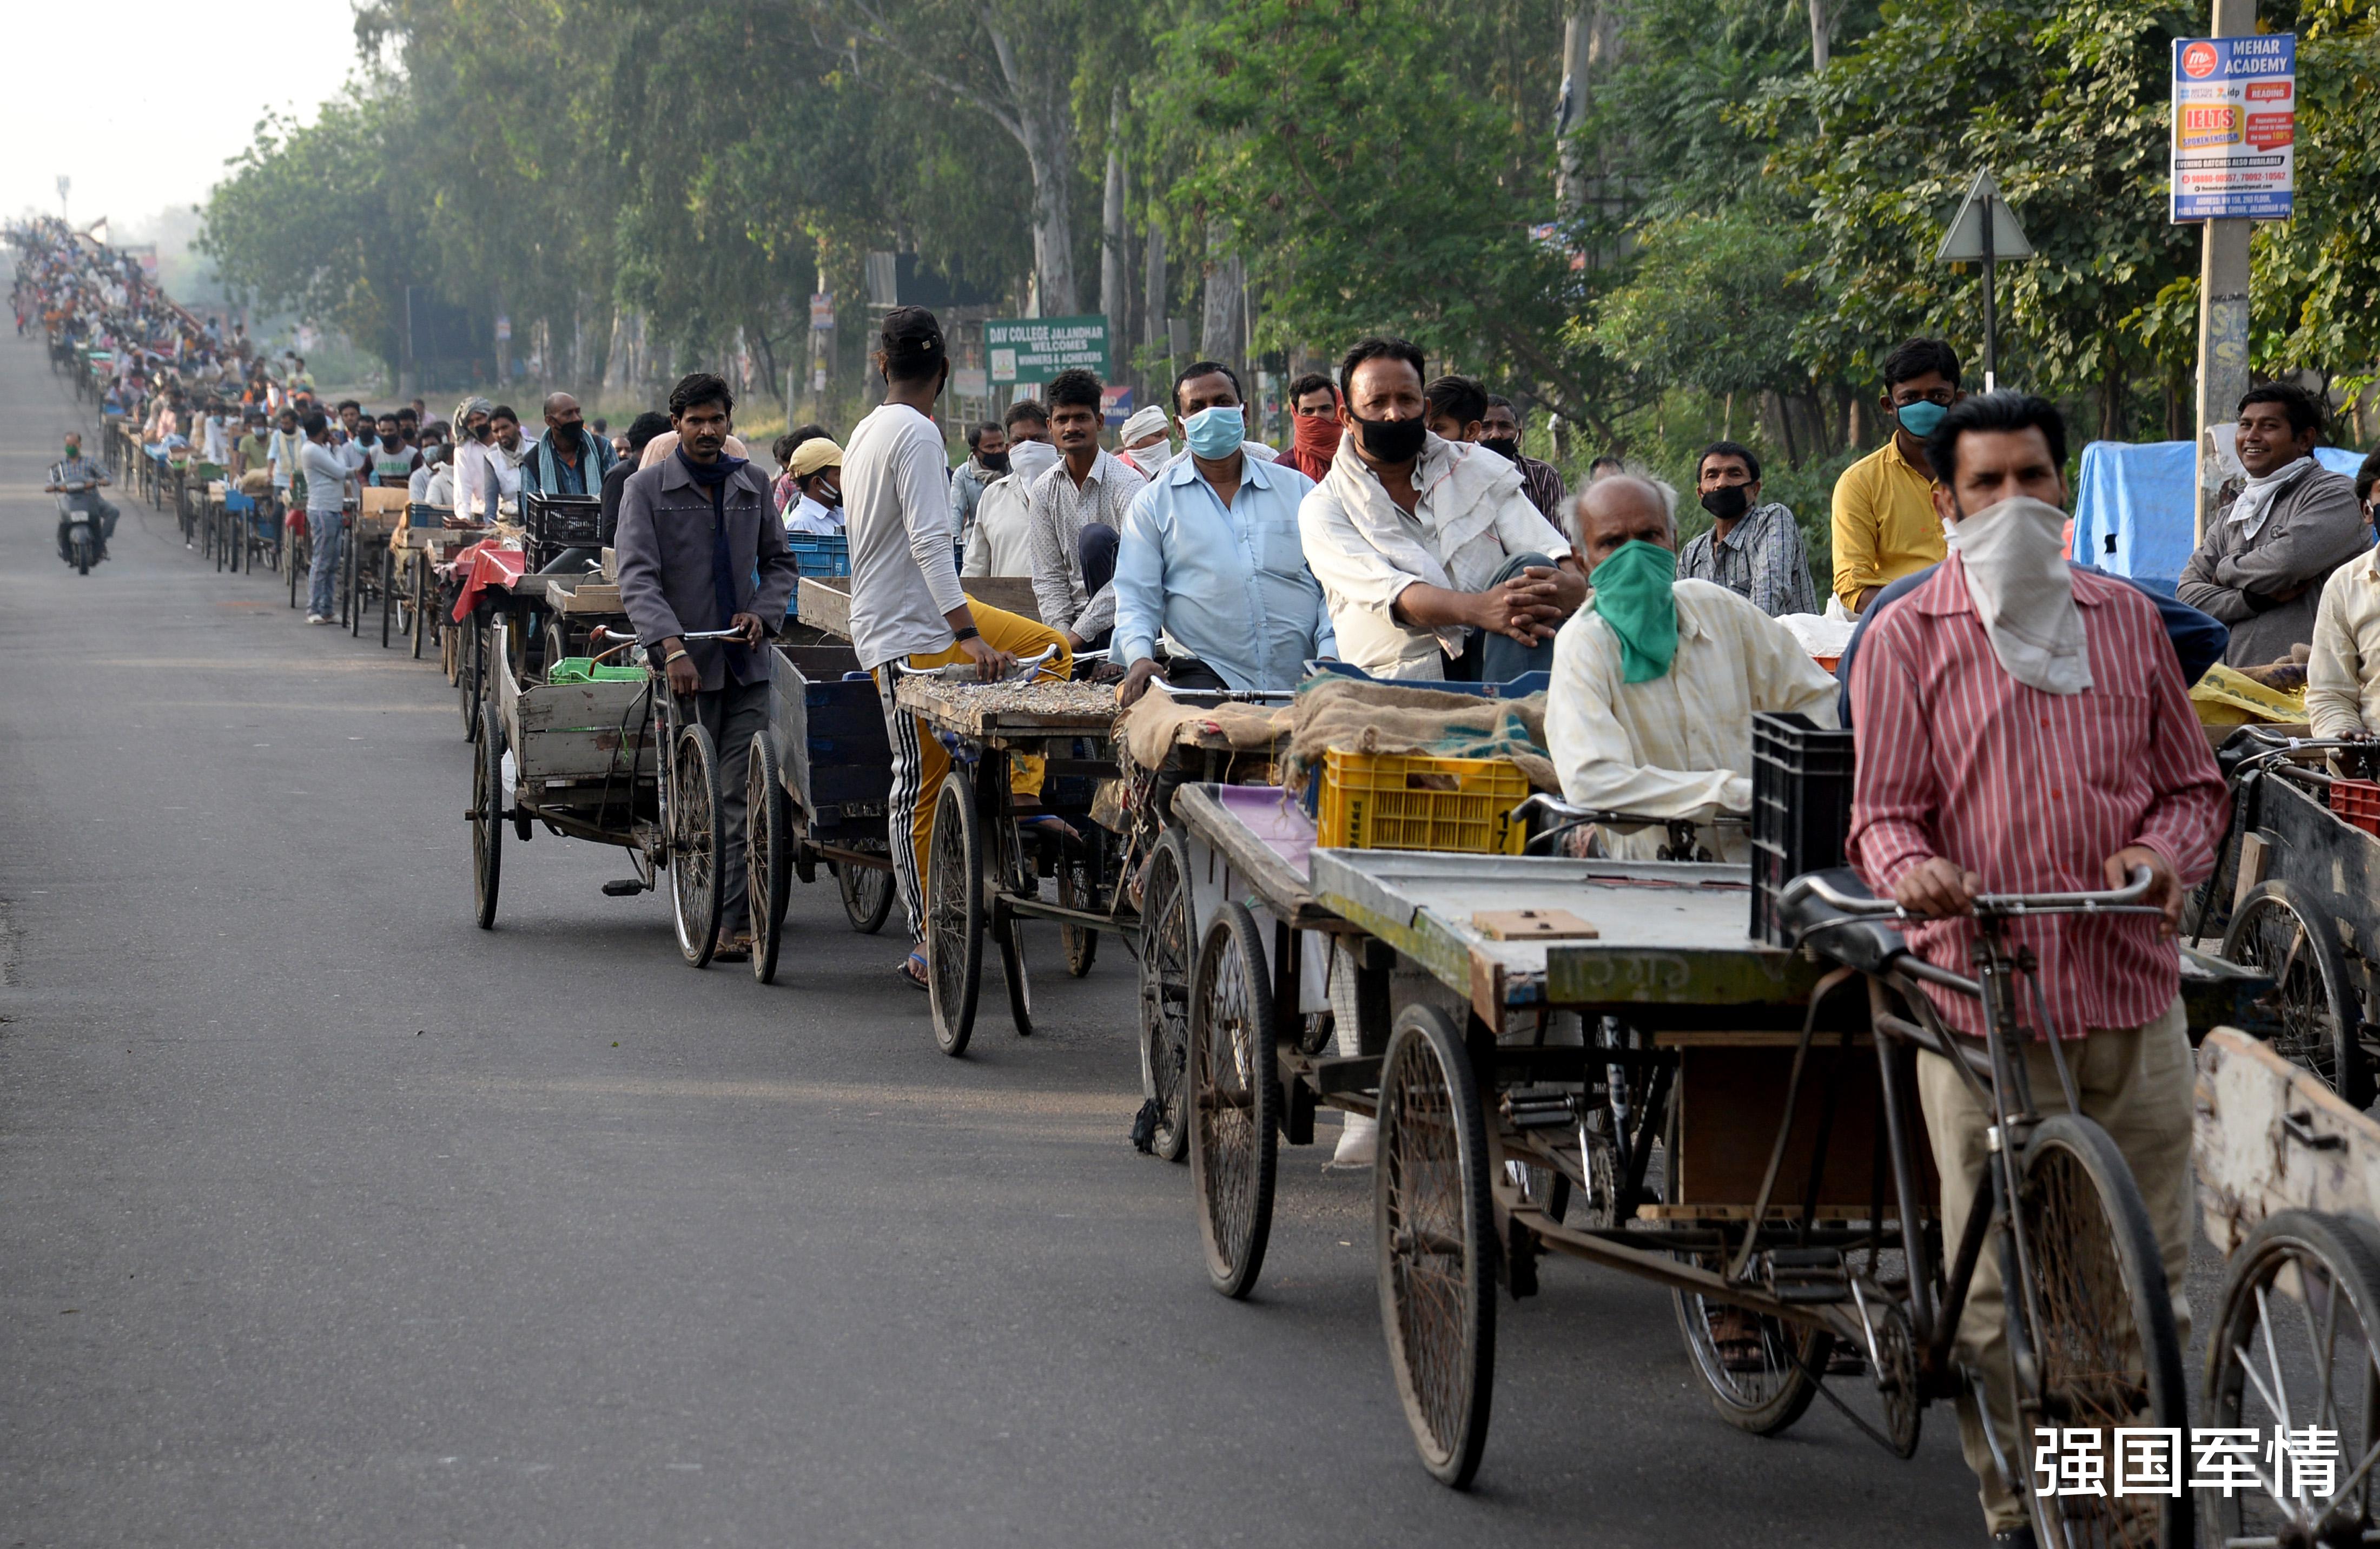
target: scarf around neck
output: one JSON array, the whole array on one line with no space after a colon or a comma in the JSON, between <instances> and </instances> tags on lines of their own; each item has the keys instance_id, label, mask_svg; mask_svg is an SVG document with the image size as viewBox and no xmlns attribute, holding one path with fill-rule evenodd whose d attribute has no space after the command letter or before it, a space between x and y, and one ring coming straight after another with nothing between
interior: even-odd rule
<instances>
[{"instance_id":1,"label":"scarf around neck","mask_svg":"<svg viewBox=\"0 0 2380 1549\"><path fill-rule=\"evenodd\" d=\"M2244 526L2242 540L2252 540L2265 523L2282 492L2316 465L2310 453L2266 475L2250 475L2226 517L2228 523Z\"/></svg>"},{"instance_id":2,"label":"scarf around neck","mask_svg":"<svg viewBox=\"0 0 2380 1549\"><path fill-rule=\"evenodd\" d=\"M1960 561L1969 596L2001 668L2018 682L2046 692L2068 697L2093 688L2084 622L2073 597L2072 576L2062 536L2066 513L2043 502L2021 496L1986 507L1947 528L1947 545Z\"/></svg>"},{"instance_id":3,"label":"scarf around neck","mask_svg":"<svg viewBox=\"0 0 2380 1549\"><path fill-rule=\"evenodd\" d=\"M1416 542L1404 515L1355 448L1355 437L1342 437L1322 482L1360 536L1394 567L1432 586L1461 592L1480 592L1507 556L1493 530L1502 501L1521 494L1521 478L1513 463L1467 444L1449 443L1431 433L1411 477L1418 496L1415 517L1425 537ZM1471 631L1465 626L1448 626L1433 630L1446 656L1461 657Z\"/></svg>"},{"instance_id":4,"label":"scarf around neck","mask_svg":"<svg viewBox=\"0 0 2380 1549\"><path fill-rule=\"evenodd\" d=\"M1622 544L1596 567L1591 576L1591 604L1621 644L1623 683L1643 683L1666 676L1673 665L1678 644L1678 619L1674 593L1677 556L1674 551L1639 539Z\"/></svg>"}]
</instances>

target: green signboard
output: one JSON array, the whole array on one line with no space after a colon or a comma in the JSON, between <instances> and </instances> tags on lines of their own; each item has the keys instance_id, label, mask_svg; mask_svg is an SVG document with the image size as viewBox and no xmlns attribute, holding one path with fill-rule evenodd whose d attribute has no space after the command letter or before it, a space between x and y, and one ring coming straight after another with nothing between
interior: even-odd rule
<instances>
[{"instance_id":1,"label":"green signboard","mask_svg":"<svg viewBox=\"0 0 2380 1549\"><path fill-rule=\"evenodd\" d=\"M1035 385L1046 383L1062 370L1079 367L1089 370L1106 381L1111 372L1107 318L1100 316L988 320L984 326L990 381L994 385Z\"/></svg>"}]
</instances>

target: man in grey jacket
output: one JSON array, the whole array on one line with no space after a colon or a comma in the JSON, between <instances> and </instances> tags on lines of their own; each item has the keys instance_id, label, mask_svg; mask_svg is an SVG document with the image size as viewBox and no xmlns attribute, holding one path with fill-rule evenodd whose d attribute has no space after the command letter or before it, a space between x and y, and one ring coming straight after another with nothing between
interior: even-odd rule
<instances>
[{"instance_id":1,"label":"man in grey jacket","mask_svg":"<svg viewBox=\"0 0 2380 1549\"><path fill-rule=\"evenodd\" d=\"M733 396L724 380L707 372L682 377L670 395L671 425L680 438L674 453L626 480L614 545L623 610L691 723L705 726L717 750L722 806L722 905L715 961L743 961L749 950L750 930L744 865L747 772L752 738L765 730L768 697L767 637L783 618L799 573L780 521L770 506L768 479L746 460L723 453L732 422ZM686 641L683 635L732 628L742 632L740 642Z\"/></svg>"},{"instance_id":2,"label":"man in grey jacket","mask_svg":"<svg viewBox=\"0 0 2380 1549\"><path fill-rule=\"evenodd\" d=\"M2176 589L2180 601L2223 621L2232 631L2224 660L2233 666L2249 667L2289 659L2294 646L2311 644L2324 582L2334 569L2367 548L2368 538L2350 478L2323 469L2312 457L2324 416L2312 396L2291 384L2273 383L2252 388L2240 399L2237 453L2249 476L2245 487L2210 521Z\"/></svg>"}]
</instances>

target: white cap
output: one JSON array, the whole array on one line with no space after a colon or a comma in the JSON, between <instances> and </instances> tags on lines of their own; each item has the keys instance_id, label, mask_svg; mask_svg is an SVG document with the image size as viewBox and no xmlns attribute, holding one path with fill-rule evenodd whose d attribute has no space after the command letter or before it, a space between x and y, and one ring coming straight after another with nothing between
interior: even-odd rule
<instances>
[{"instance_id":1,"label":"white cap","mask_svg":"<svg viewBox=\"0 0 2380 1549\"><path fill-rule=\"evenodd\" d=\"M1122 445L1128 449L1152 434L1170 437L1170 422L1164 410L1154 404L1135 411L1127 420L1122 428L1120 438Z\"/></svg>"}]
</instances>

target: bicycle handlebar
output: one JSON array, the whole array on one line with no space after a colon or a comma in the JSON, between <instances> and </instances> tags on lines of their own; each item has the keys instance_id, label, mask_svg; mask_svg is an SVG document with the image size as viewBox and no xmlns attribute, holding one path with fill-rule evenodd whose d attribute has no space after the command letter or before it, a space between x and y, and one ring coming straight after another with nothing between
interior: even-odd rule
<instances>
[{"instance_id":1,"label":"bicycle handlebar","mask_svg":"<svg viewBox=\"0 0 2380 1549\"><path fill-rule=\"evenodd\" d=\"M1546 792L1536 792L1511 810L1510 816L1517 821L1534 812L1542 812L1568 823L1599 823L1619 826L1665 826L1674 823L1689 823L1700 826L1742 827L1750 824L1749 815L1717 813L1703 818L1668 817L1577 807Z\"/></svg>"},{"instance_id":2,"label":"bicycle handlebar","mask_svg":"<svg viewBox=\"0 0 2380 1549\"><path fill-rule=\"evenodd\" d=\"M1974 916L2014 917L2040 914L2162 914L2162 909L2139 903L2154 882L2154 872L2149 867L2138 867L2124 888L2105 891L2032 894L1978 894L1972 902ZM1911 922L1930 918L1912 914L1890 898L1856 898L1840 892L1814 875L1803 875L1789 884L1785 896L1790 899L1797 891L1814 895L1831 907L1858 917L1890 917Z\"/></svg>"},{"instance_id":3,"label":"bicycle handlebar","mask_svg":"<svg viewBox=\"0 0 2380 1549\"><path fill-rule=\"evenodd\" d=\"M722 630L685 632L677 636L681 640L689 642L739 640L744 638L742 630L731 628ZM635 634L613 629L599 625L593 633L616 643L632 646L641 643L640 637Z\"/></svg>"}]
</instances>

